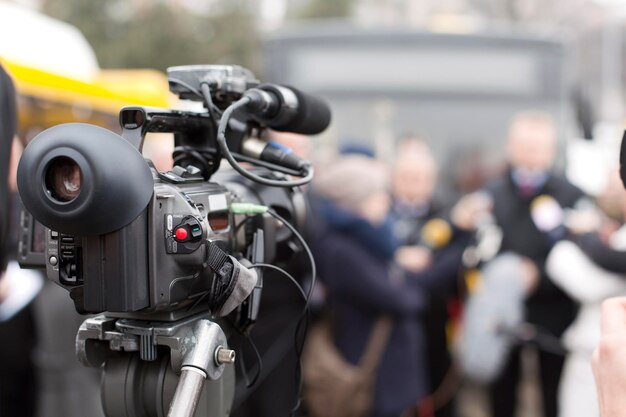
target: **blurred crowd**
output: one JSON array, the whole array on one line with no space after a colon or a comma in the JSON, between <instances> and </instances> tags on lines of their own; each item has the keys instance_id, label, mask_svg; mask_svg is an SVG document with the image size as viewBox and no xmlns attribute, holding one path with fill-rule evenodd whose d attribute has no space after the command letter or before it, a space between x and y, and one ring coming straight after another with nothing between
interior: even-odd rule
<instances>
[{"instance_id":1,"label":"blurred crowd","mask_svg":"<svg viewBox=\"0 0 626 417\"><path fill-rule=\"evenodd\" d=\"M591 417L600 415L591 365L593 351L600 338L600 305L605 298L626 294L626 229L624 223L626 196L616 170L607 168L610 179L603 194L591 199L554 169L558 146L555 123L548 114L531 110L513 117L506 139L506 168L499 177L450 204L437 198L440 167L428 144L428 138L408 137L398 140L393 164L377 158L373 151L360 145L344 147L333 160L318 161L316 179L305 190L310 208L306 233L318 264L318 282L314 292L314 312L302 358L301 372L291 345L281 343L281 338L293 338L292 332L278 333L286 317L298 315L297 293L288 284L268 290L259 324L254 330L262 355L274 356L254 390L240 396L233 413L239 416L277 416L290 414L298 390L293 375L302 373L303 383L301 414L317 417L467 416L457 395L468 380L480 385L488 394L488 416L513 417L519 408L518 393L522 375L522 353L528 348L536 352L541 407L544 417ZM0 286L0 416L99 415L98 376L79 367L74 357L73 339L81 318L75 314L68 296L36 273L22 270L10 258ZM2 252L15 257L18 214L14 172L21 145L16 140L9 170L10 229ZM307 138L279 133L273 138L306 157L311 149ZM305 260L295 260L290 269L307 285Z\"/></svg>"},{"instance_id":2,"label":"blurred crowd","mask_svg":"<svg viewBox=\"0 0 626 417\"><path fill-rule=\"evenodd\" d=\"M372 416L441 416L468 415L456 398L465 381L473 381L484 387L488 395L488 414L497 417L513 416L520 410L518 397L522 374L522 351L532 349L536 354L542 415L567 417L599 415L591 364L592 353L600 338L600 304L608 297L625 294L624 275L626 263L623 222L626 205L626 194L619 180L617 167L607 168L607 189L593 200L554 170L558 142L554 122L548 114L531 110L514 116L506 138L506 168L500 177L447 206L436 199L438 165L425 139L409 137L398 142L394 164L385 164L367 149L349 147L334 160L324 162L309 192L316 225L311 235L324 297L308 341L310 348L304 357L305 397L313 416L358 415L359 406L367 408ZM329 337L337 351L336 366L345 365L371 384L324 377L306 367L309 361L322 368L329 357L320 341ZM372 393L372 401L362 406L355 400L363 389Z\"/></svg>"}]
</instances>

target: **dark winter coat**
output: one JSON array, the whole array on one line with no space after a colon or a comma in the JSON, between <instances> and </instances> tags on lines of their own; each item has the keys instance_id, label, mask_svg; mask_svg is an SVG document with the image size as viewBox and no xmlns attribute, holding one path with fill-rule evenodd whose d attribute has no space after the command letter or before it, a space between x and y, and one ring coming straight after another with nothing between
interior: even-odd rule
<instances>
[{"instance_id":1,"label":"dark winter coat","mask_svg":"<svg viewBox=\"0 0 626 417\"><path fill-rule=\"evenodd\" d=\"M493 209L497 224L502 228L503 236L501 252L513 252L531 259L537 264L540 272L540 279L539 288L527 299L527 320L532 323L538 325L559 337L573 320L577 310L575 303L548 278L545 269L545 262L548 254L555 242L555 238L548 233L540 231L536 226L531 217L531 204L537 196L544 195L553 197L562 208L571 208L584 196L582 191L563 178L554 174L550 174L544 185L530 195L523 195L513 181L510 171L505 177L490 186L487 190L492 194L494 207Z\"/></svg>"},{"instance_id":2,"label":"dark winter coat","mask_svg":"<svg viewBox=\"0 0 626 417\"><path fill-rule=\"evenodd\" d=\"M398 415L405 409L411 406L428 391L425 357L425 342L420 317L428 302L422 282L431 280L433 276L445 274L447 269L455 268L459 265L444 258L426 272L415 276L404 275L396 268L397 274L389 273L392 269L393 250L389 247L392 241L390 228L386 225L375 227L363 220L337 209L326 206L320 219L320 230L315 240L314 249L320 276L327 289L335 323L335 341L340 351L349 362L356 364L360 359L375 321L383 314L391 315L394 320L394 327L378 369L374 402L374 415Z\"/></svg>"}]
</instances>

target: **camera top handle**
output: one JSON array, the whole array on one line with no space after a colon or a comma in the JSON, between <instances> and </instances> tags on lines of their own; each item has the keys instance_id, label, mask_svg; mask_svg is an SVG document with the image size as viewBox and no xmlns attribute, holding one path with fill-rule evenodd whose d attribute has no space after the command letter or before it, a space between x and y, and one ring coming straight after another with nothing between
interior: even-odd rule
<instances>
[{"instance_id":1,"label":"camera top handle","mask_svg":"<svg viewBox=\"0 0 626 417\"><path fill-rule=\"evenodd\" d=\"M175 147L174 156L175 164L185 167L189 165L200 165L203 177L207 180L218 170L223 154L218 143L217 137L218 127L215 120L206 113L201 113L159 108L136 106L127 106L120 111L119 120L122 131L121 136L140 152L142 151L146 133L173 133L175 138ZM301 171L274 163L270 163L242 153L244 140L247 139L250 125L255 126L249 121L242 121L242 114L223 121L228 123L226 135L230 153L235 161L249 163L292 176L308 176ZM286 186L292 186L289 181L284 181Z\"/></svg>"},{"instance_id":2,"label":"camera top handle","mask_svg":"<svg viewBox=\"0 0 626 417\"><path fill-rule=\"evenodd\" d=\"M122 129L122 137L132 144L141 152L146 134L150 132L161 133L174 133L177 137L176 145L202 147L206 142L206 137L215 136L215 128L212 121L206 114L151 107L130 106L122 108L119 114L119 122Z\"/></svg>"},{"instance_id":3,"label":"camera top handle","mask_svg":"<svg viewBox=\"0 0 626 417\"><path fill-rule=\"evenodd\" d=\"M201 165L197 168L202 169L202 176L207 180L218 170L221 157L215 138L216 127L213 119L206 114L159 108L132 106L121 109L119 116L119 120L122 131L122 137L132 144L140 153L142 151L146 133L174 133L175 145L178 150L194 150L196 156L195 160L188 158L175 158L175 164L185 167L189 165ZM229 139L239 143L245 135L245 125L236 130L229 129Z\"/></svg>"}]
</instances>

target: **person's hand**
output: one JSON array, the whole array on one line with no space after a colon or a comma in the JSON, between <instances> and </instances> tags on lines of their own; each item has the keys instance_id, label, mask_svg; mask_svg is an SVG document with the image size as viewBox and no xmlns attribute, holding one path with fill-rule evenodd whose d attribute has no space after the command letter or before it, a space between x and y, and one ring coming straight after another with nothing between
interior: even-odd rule
<instances>
[{"instance_id":1,"label":"person's hand","mask_svg":"<svg viewBox=\"0 0 626 417\"><path fill-rule=\"evenodd\" d=\"M428 267L431 263L432 259L432 252L426 248L419 246L403 246L396 250L395 257L396 263L408 271L415 273L419 273Z\"/></svg>"},{"instance_id":2,"label":"person's hand","mask_svg":"<svg viewBox=\"0 0 626 417\"><path fill-rule=\"evenodd\" d=\"M605 245L609 245L610 240L614 234L620 229L621 225L617 222L612 219L607 218L603 221L601 226L597 233L605 244Z\"/></svg>"},{"instance_id":3,"label":"person's hand","mask_svg":"<svg viewBox=\"0 0 626 417\"><path fill-rule=\"evenodd\" d=\"M574 234L581 234L594 232L599 230L602 224L602 219L596 210L577 210L571 212L566 216L565 223L566 227Z\"/></svg>"},{"instance_id":4,"label":"person's hand","mask_svg":"<svg viewBox=\"0 0 626 417\"><path fill-rule=\"evenodd\" d=\"M451 210L451 219L453 224L457 227L463 230L472 230L476 228L479 221L491 211L493 203L490 197L485 192L476 192L462 197Z\"/></svg>"},{"instance_id":5,"label":"person's hand","mask_svg":"<svg viewBox=\"0 0 626 417\"><path fill-rule=\"evenodd\" d=\"M602 305L601 332L600 341L593 355L593 368L598 396L601 417L626 417L626 297L607 299Z\"/></svg>"}]
</instances>

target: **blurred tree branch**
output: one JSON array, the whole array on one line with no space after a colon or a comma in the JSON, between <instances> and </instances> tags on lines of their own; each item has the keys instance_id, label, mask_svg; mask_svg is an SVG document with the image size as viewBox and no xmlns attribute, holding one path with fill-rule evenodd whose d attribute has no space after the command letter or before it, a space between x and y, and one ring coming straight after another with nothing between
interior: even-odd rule
<instances>
[{"instance_id":1,"label":"blurred tree branch","mask_svg":"<svg viewBox=\"0 0 626 417\"><path fill-rule=\"evenodd\" d=\"M200 15L180 6L179 2L154 2L135 0L86 1L82 0L44 0L42 12L74 25L80 29L93 47L102 68L154 68L163 70L169 66L186 64L229 63L242 65L254 70L258 68L258 53L259 37L253 13L248 2L241 0L231 0L224 2L216 12L210 15Z\"/></svg>"},{"instance_id":2,"label":"blurred tree branch","mask_svg":"<svg viewBox=\"0 0 626 417\"><path fill-rule=\"evenodd\" d=\"M293 3L289 5L292 10L288 13L296 18L311 19L338 18L346 18L352 16L353 9L358 0L309 0L304 3L294 8Z\"/></svg>"}]
</instances>

